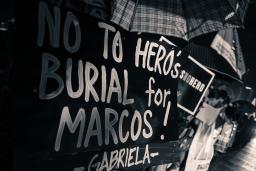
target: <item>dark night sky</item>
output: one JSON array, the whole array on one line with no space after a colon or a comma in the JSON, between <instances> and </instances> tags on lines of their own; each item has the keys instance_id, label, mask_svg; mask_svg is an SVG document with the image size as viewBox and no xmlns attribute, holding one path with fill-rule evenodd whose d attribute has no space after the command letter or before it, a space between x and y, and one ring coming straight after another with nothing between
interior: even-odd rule
<instances>
[{"instance_id":1,"label":"dark night sky","mask_svg":"<svg viewBox=\"0 0 256 171\"><path fill-rule=\"evenodd\" d=\"M8 19L12 17L13 17L14 13L14 0L1 0L0 5L0 21L5 20L3 19Z\"/></svg>"}]
</instances>

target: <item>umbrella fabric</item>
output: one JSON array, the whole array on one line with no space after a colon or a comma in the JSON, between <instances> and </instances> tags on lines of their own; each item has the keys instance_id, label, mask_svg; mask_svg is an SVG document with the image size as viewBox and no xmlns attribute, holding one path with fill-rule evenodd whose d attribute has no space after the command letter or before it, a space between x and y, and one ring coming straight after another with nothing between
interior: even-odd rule
<instances>
[{"instance_id":1,"label":"umbrella fabric","mask_svg":"<svg viewBox=\"0 0 256 171\"><path fill-rule=\"evenodd\" d=\"M233 9L234 11L234 13L233 14L237 16L233 18L233 21L239 23L237 24L241 23L242 24L244 20L246 12L247 7L248 9L248 4L250 0L228 0L228 1Z\"/></svg>"},{"instance_id":2,"label":"umbrella fabric","mask_svg":"<svg viewBox=\"0 0 256 171\"><path fill-rule=\"evenodd\" d=\"M113 11L111 21L123 27L124 29L136 32L146 32L174 36L188 40L199 35L231 27L240 27L242 24L241 17L243 17L247 8L248 0L244 0L244 5L239 5L236 11L234 11L233 6L228 1L218 0L114 0ZM237 16L235 12L239 13Z\"/></svg>"},{"instance_id":3,"label":"umbrella fabric","mask_svg":"<svg viewBox=\"0 0 256 171\"><path fill-rule=\"evenodd\" d=\"M219 31L217 35L215 37L211 45L212 48L222 57L226 60L237 74L238 74L239 78L242 78L242 76L246 71L246 69L242 51L239 40L237 29L231 28L232 29L223 30Z\"/></svg>"},{"instance_id":4,"label":"umbrella fabric","mask_svg":"<svg viewBox=\"0 0 256 171\"><path fill-rule=\"evenodd\" d=\"M211 69L215 71L220 74L236 80L239 80L239 78L237 74L232 68L226 60L222 57L214 50L212 48L199 45L193 42L192 42L183 48L183 50L188 51L190 55L202 64Z\"/></svg>"},{"instance_id":5,"label":"umbrella fabric","mask_svg":"<svg viewBox=\"0 0 256 171\"><path fill-rule=\"evenodd\" d=\"M168 1L156 0L116 0L114 8L114 12L111 19L114 23L118 24L127 30L133 31L155 33L165 35L170 35L180 37L184 37L186 33L186 20L182 17L184 13L181 0L172 0Z\"/></svg>"}]
</instances>

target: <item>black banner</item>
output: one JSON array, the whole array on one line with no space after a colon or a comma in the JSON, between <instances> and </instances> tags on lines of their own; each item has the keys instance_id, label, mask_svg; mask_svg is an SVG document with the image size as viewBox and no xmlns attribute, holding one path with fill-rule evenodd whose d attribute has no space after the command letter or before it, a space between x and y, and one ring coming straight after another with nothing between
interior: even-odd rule
<instances>
[{"instance_id":1,"label":"black banner","mask_svg":"<svg viewBox=\"0 0 256 171\"><path fill-rule=\"evenodd\" d=\"M184 144L189 138L178 139L181 128L177 121L178 114L177 105L177 96L178 78L182 79L183 63L188 60L188 54L173 46L167 45L158 39L125 31L112 24L95 19L66 8L50 5L44 2L40 2L32 9L31 25L27 28L20 23L18 33L23 40L19 40L19 50L16 54L25 59L28 55L33 58L29 61L23 60L16 64L17 86L15 107L18 129L15 165L16 170L60 170L65 171L102 170L142 168L152 165L179 161L179 155L189 148ZM23 35L31 35L32 39L29 44L21 43L27 37ZM32 80L32 88L30 85L28 80ZM201 91L206 91L206 85ZM206 79L205 85L209 84Z\"/></svg>"}]
</instances>

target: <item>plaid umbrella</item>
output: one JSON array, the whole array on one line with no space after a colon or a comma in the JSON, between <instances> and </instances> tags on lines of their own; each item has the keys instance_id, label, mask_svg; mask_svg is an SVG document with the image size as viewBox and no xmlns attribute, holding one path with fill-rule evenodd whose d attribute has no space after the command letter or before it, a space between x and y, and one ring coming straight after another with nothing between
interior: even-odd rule
<instances>
[{"instance_id":1,"label":"plaid umbrella","mask_svg":"<svg viewBox=\"0 0 256 171\"><path fill-rule=\"evenodd\" d=\"M215 72L218 76L225 77L226 80L230 79L234 79L235 80L240 81L240 80L239 76L231 66L227 60L220 55L213 49L209 47L200 45L196 44L198 43L190 42L188 45L183 48L186 51L190 53L192 57L193 57L202 64Z\"/></svg>"},{"instance_id":2,"label":"plaid umbrella","mask_svg":"<svg viewBox=\"0 0 256 171\"><path fill-rule=\"evenodd\" d=\"M228 29L219 31L217 35L215 37L212 43L211 42L211 47L228 62L235 72L238 74L239 78L242 78L242 75L246 72L246 68L244 60L242 51L239 40L237 29L233 28Z\"/></svg>"},{"instance_id":3,"label":"plaid umbrella","mask_svg":"<svg viewBox=\"0 0 256 171\"><path fill-rule=\"evenodd\" d=\"M114 0L113 11L111 21L123 27L124 29L137 32L146 32L174 36L188 40L199 35L231 27L238 27L242 26L245 14L249 1L249 0L200 0Z\"/></svg>"}]
</instances>

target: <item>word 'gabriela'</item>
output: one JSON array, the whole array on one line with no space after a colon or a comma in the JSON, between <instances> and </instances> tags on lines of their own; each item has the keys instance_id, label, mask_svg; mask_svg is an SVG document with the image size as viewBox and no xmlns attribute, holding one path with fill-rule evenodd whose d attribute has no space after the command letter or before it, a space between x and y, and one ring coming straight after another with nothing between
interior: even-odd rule
<instances>
[{"instance_id":1,"label":"word 'gabriela'","mask_svg":"<svg viewBox=\"0 0 256 171\"><path fill-rule=\"evenodd\" d=\"M103 156L99 156L99 154L95 154L92 158L88 166L88 171L92 170L103 171L103 170L110 171L114 169L124 168L128 168L133 166L146 164L150 164L151 160L149 159L158 155L158 153L150 153L148 143L146 146L142 148L138 147L128 148L124 148L117 150L111 151L109 156L107 152L103 152Z\"/></svg>"}]
</instances>

